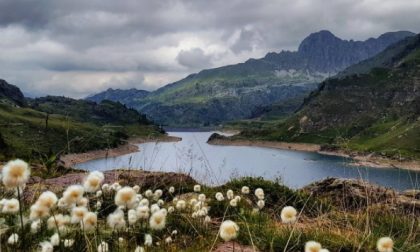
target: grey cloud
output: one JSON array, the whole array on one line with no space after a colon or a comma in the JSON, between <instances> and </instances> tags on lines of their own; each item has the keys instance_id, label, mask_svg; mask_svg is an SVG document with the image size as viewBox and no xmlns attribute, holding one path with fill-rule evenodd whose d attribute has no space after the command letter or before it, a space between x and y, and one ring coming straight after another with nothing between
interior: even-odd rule
<instances>
[{"instance_id":1,"label":"grey cloud","mask_svg":"<svg viewBox=\"0 0 420 252\"><path fill-rule=\"evenodd\" d=\"M211 64L211 55L206 55L204 51L200 48L193 48L189 50L182 50L178 53L177 58L176 58L179 63L180 64L186 67L193 69L197 69L205 67L209 67Z\"/></svg>"},{"instance_id":2,"label":"grey cloud","mask_svg":"<svg viewBox=\"0 0 420 252\"><path fill-rule=\"evenodd\" d=\"M37 0L0 0L0 78L9 78L28 92L61 94L78 97L105 86L118 87L133 86L140 82L151 90L202 68L237 63L249 57L261 57L269 51L293 50L304 37L313 32L325 29L344 39L367 39L388 31L403 30L419 32L420 14L420 0L397 1L393 0L258 0L211 0L164 0L160 1L138 0ZM131 82L123 78L132 78Z\"/></svg>"}]
</instances>

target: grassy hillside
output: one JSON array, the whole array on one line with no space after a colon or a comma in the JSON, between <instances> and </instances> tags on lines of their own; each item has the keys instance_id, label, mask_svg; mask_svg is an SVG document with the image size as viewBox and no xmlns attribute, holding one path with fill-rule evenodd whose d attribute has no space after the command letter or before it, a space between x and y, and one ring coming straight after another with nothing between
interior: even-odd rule
<instances>
[{"instance_id":1,"label":"grassy hillside","mask_svg":"<svg viewBox=\"0 0 420 252\"><path fill-rule=\"evenodd\" d=\"M336 147L365 152L371 152L396 158L420 158L420 95L418 91L420 87L420 35L391 47L376 57L360 64L356 67L350 67L347 73L359 69L371 68L367 73L347 74L323 82L317 91L313 92L306 100L301 110L289 118L283 121L273 121L268 124L246 129L240 137L279 141L304 142L323 144L327 147Z\"/></svg>"},{"instance_id":2,"label":"grassy hillside","mask_svg":"<svg viewBox=\"0 0 420 252\"><path fill-rule=\"evenodd\" d=\"M123 127L108 125L99 125L92 123L81 122L69 117L58 115L49 115L47 123L47 114L28 108L18 108L2 104L0 104L0 160L10 157L20 157L32 160L36 160L48 158L55 155L68 152L82 152L90 150L108 148L117 146L130 136L148 136L161 134L152 126L148 125L132 125Z\"/></svg>"}]
</instances>

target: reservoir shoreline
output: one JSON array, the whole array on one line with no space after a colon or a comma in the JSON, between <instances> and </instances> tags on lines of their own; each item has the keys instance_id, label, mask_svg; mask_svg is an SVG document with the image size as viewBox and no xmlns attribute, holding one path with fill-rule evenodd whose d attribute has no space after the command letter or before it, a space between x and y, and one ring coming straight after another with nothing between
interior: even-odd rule
<instances>
[{"instance_id":1,"label":"reservoir shoreline","mask_svg":"<svg viewBox=\"0 0 420 252\"><path fill-rule=\"evenodd\" d=\"M317 144L303 143L277 142L271 141L249 140L241 140L223 139L217 138L219 139L213 139L208 141L208 144L216 145L233 146L250 146L266 148L273 148L278 149L298 151L313 152L323 155L337 156L347 158L353 159L355 161L351 165L358 166L366 166L374 168L391 168L408 170L413 171L420 171L420 161L415 160L411 161L402 161L381 157L370 155L364 155L357 153L348 153L342 150L334 151L326 151L322 150L321 146Z\"/></svg>"}]
</instances>

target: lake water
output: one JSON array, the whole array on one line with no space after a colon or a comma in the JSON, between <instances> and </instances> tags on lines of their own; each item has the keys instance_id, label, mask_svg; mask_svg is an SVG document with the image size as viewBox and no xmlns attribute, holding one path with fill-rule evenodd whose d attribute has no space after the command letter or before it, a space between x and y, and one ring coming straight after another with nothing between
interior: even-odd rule
<instances>
[{"instance_id":1,"label":"lake water","mask_svg":"<svg viewBox=\"0 0 420 252\"><path fill-rule=\"evenodd\" d=\"M295 151L256 147L226 146L209 145L205 142L213 132L168 132L173 136L181 137L183 141L175 142L145 143L139 145L141 151L134 153L120 156L113 158L93 160L77 165L77 167L87 170L106 170L120 168L142 169L153 171L167 171L182 172L190 175L200 182L211 185L221 184L234 177L251 176L261 176L267 179L280 179L284 184L293 188L298 188L327 177L360 178L382 185L400 190L412 188L420 188L420 173L405 170L361 167L354 166L351 159L308 152Z\"/></svg>"}]
</instances>

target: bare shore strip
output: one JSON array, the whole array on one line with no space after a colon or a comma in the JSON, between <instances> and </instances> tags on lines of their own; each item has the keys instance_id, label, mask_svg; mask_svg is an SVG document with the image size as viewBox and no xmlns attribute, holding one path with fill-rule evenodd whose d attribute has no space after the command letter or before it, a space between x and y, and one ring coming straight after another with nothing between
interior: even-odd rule
<instances>
[{"instance_id":1,"label":"bare shore strip","mask_svg":"<svg viewBox=\"0 0 420 252\"><path fill-rule=\"evenodd\" d=\"M420 171L420 161L416 160L412 161L402 161L381 157L370 155L362 155L355 153L347 153L344 151L322 151L321 146L316 144L302 143L275 142L273 141L233 140L229 139L212 139L207 143L215 145L243 146L252 146L268 148L275 148L280 149L300 151L315 152L320 154L337 156L354 159L353 165L358 166L365 166L377 168L392 168L409 170L416 171Z\"/></svg>"},{"instance_id":2,"label":"bare shore strip","mask_svg":"<svg viewBox=\"0 0 420 252\"><path fill-rule=\"evenodd\" d=\"M138 144L150 142L173 142L180 141L182 138L171 136L160 136L162 137L146 138L133 138L128 140L126 144L120 146L115 148L99 150L95 150L83 153L77 153L67 154L60 157L61 162L64 167L73 167L77 164L93 160L104 158L111 158L132 153L140 151Z\"/></svg>"}]
</instances>

